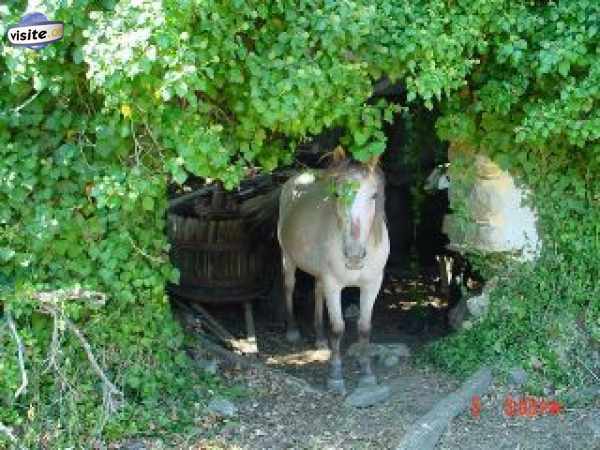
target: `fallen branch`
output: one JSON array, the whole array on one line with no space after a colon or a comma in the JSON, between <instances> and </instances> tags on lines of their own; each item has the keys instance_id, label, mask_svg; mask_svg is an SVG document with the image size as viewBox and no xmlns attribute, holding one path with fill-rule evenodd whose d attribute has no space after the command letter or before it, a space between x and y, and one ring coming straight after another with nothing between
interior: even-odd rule
<instances>
[{"instance_id":1,"label":"fallen branch","mask_svg":"<svg viewBox=\"0 0 600 450\"><path fill-rule=\"evenodd\" d=\"M158 264L162 264L167 260L160 257L157 257L149 254L140 248L134 241L131 236L128 236L128 240L129 240L133 248L140 254L153 263Z\"/></svg>"},{"instance_id":2,"label":"fallen branch","mask_svg":"<svg viewBox=\"0 0 600 450\"><path fill-rule=\"evenodd\" d=\"M102 381L105 397L105 401L109 414L117 410L124 395L111 381L104 372L98 363L89 343L83 334L75 324L71 320L66 317L62 317L66 326L79 340L84 350L92 368ZM45 305L41 308L47 313L51 314L56 319L58 315L58 311L53 307L49 305ZM119 397L116 401L114 397Z\"/></svg>"},{"instance_id":3,"label":"fallen branch","mask_svg":"<svg viewBox=\"0 0 600 450\"><path fill-rule=\"evenodd\" d=\"M28 384L28 380L27 373L25 367L25 360L24 356L25 352L24 346L20 336L17 331L15 323L10 312L5 310L5 319L17 345L18 353L18 360L19 366L21 373L21 377L22 381L20 386L15 393L15 400L22 394L26 391Z\"/></svg>"},{"instance_id":4,"label":"fallen branch","mask_svg":"<svg viewBox=\"0 0 600 450\"><path fill-rule=\"evenodd\" d=\"M65 322L69 328L77 337L82 345L90 363L93 369L106 385L110 392L119 395L123 395L121 391L110 381L106 375L102 370L99 365L93 353L90 345L85 338L83 334L68 318L64 318Z\"/></svg>"},{"instance_id":5,"label":"fallen branch","mask_svg":"<svg viewBox=\"0 0 600 450\"><path fill-rule=\"evenodd\" d=\"M200 305L192 302L188 303L176 298L174 300L177 307L193 316L198 318L202 321L202 325L211 332L228 347L243 354L252 354L257 353L255 338L249 336L245 339L239 339L235 337L226 329L204 308ZM248 317L245 322L248 324ZM245 312L247 315L247 306Z\"/></svg>"},{"instance_id":6,"label":"fallen branch","mask_svg":"<svg viewBox=\"0 0 600 450\"><path fill-rule=\"evenodd\" d=\"M53 291L45 291L33 293L30 297L43 303L53 303L70 300L89 300L93 302L98 306L103 306L106 301L106 294L101 292L86 290L80 287L74 287L76 288L60 289Z\"/></svg>"},{"instance_id":7,"label":"fallen branch","mask_svg":"<svg viewBox=\"0 0 600 450\"><path fill-rule=\"evenodd\" d=\"M442 434L451 420L461 412L468 407L474 396L481 396L486 392L492 380L492 374L490 368L481 368L466 381L463 384L460 389L450 394L439 402L426 414L411 426L396 450L433 450Z\"/></svg>"},{"instance_id":8,"label":"fallen branch","mask_svg":"<svg viewBox=\"0 0 600 450\"><path fill-rule=\"evenodd\" d=\"M15 436L12 431L12 429L0 422L0 432L1 432L7 436L9 440L13 443L17 443L17 439Z\"/></svg>"},{"instance_id":9,"label":"fallen branch","mask_svg":"<svg viewBox=\"0 0 600 450\"><path fill-rule=\"evenodd\" d=\"M227 344L231 345L231 341L236 341L236 338L227 330L210 314L202 306L195 303L186 303L176 298L175 303L181 308L196 316L200 316L204 320L204 324L222 341Z\"/></svg>"},{"instance_id":10,"label":"fallen branch","mask_svg":"<svg viewBox=\"0 0 600 450\"><path fill-rule=\"evenodd\" d=\"M44 89L37 91L32 95L25 101L20 105L14 108L12 112L15 114L20 112L20 110L21 110L27 106L32 102L40 95L43 90Z\"/></svg>"}]
</instances>

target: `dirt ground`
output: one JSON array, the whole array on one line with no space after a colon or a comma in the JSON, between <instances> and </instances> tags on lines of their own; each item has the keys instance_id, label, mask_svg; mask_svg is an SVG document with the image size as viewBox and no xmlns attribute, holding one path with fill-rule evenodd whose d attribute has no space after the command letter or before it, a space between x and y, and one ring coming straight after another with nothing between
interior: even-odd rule
<instances>
[{"instance_id":1,"label":"dirt ground","mask_svg":"<svg viewBox=\"0 0 600 450\"><path fill-rule=\"evenodd\" d=\"M431 368L415 366L411 357L403 358L395 367L385 367L380 363L373 365L379 384L387 384L392 392L386 401L367 408L357 409L344 403L344 398L326 392L324 388L328 354L314 349L312 326L312 303L299 303L297 313L302 327L303 342L293 345L286 343L282 326L258 316L256 326L260 353L259 360L268 368L222 369L222 373L232 385L241 384L248 389L249 396L236 402L239 410L235 417L227 419L208 416L200 422L197 435L186 444L178 444L176 448L311 449L391 449L396 447L411 424L428 411L440 400L460 386L459 380ZM481 400L480 416L476 418L469 409L453 420L435 448L441 450L462 449L600 449L600 403L585 408L564 410L560 414L537 417L508 417L503 414L503 403L507 395L519 393L508 391L502 380L494 380L494 384ZM445 322L444 302L435 296L435 290L422 280L388 280L374 312L372 343L406 343L414 355L422 345L449 332ZM344 363L346 386L350 394L355 389L358 377L358 363L346 354ZM217 311L218 318L230 329L241 333L243 326L231 313ZM356 328L353 319L346 321L345 349L356 340ZM415 313L416 297L422 302L429 305ZM294 379L304 380L307 384L295 383ZM345 298L345 307L353 300Z\"/></svg>"}]
</instances>

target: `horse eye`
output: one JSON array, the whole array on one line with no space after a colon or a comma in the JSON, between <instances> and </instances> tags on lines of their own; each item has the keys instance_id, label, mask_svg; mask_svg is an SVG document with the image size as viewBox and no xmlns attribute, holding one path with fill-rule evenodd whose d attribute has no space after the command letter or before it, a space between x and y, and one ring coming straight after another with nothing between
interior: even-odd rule
<instances>
[{"instance_id":1,"label":"horse eye","mask_svg":"<svg viewBox=\"0 0 600 450\"><path fill-rule=\"evenodd\" d=\"M371 198L374 200L377 199L378 195L378 193L374 193L376 194L373 194Z\"/></svg>"}]
</instances>

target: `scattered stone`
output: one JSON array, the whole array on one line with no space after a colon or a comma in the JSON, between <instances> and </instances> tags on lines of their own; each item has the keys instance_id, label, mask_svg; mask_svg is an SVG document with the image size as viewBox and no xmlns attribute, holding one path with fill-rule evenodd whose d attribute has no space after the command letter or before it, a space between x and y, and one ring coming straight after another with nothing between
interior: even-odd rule
<instances>
[{"instance_id":1,"label":"scattered stone","mask_svg":"<svg viewBox=\"0 0 600 450\"><path fill-rule=\"evenodd\" d=\"M383 361L383 363L384 367L389 368L390 368L394 367L398 365L401 359L397 356L392 354L392 355L387 356Z\"/></svg>"},{"instance_id":2,"label":"scattered stone","mask_svg":"<svg viewBox=\"0 0 600 450\"><path fill-rule=\"evenodd\" d=\"M471 297L466 300L467 307L469 312L477 319L479 319L486 315L489 307L489 301L491 292L495 289L498 283L498 277L494 277L487 281L482 290L481 294Z\"/></svg>"},{"instance_id":3,"label":"scattered stone","mask_svg":"<svg viewBox=\"0 0 600 450\"><path fill-rule=\"evenodd\" d=\"M384 402L390 397L391 393L389 386L385 385L377 386L356 388L345 400L345 404L351 406L358 408L362 408L372 406Z\"/></svg>"},{"instance_id":4,"label":"scattered stone","mask_svg":"<svg viewBox=\"0 0 600 450\"><path fill-rule=\"evenodd\" d=\"M469 298L466 302L468 310L474 317L479 318L483 317L487 312L489 305L489 292L485 290L479 295L474 296Z\"/></svg>"},{"instance_id":5,"label":"scattered stone","mask_svg":"<svg viewBox=\"0 0 600 450\"><path fill-rule=\"evenodd\" d=\"M550 397L555 395L556 391L555 387L551 384L548 384L543 387L543 393L545 397Z\"/></svg>"},{"instance_id":6,"label":"scattered stone","mask_svg":"<svg viewBox=\"0 0 600 450\"><path fill-rule=\"evenodd\" d=\"M531 366L536 370L541 370L543 366L543 364L540 360L540 359L534 356L532 356L530 362L531 360Z\"/></svg>"},{"instance_id":7,"label":"scattered stone","mask_svg":"<svg viewBox=\"0 0 600 450\"><path fill-rule=\"evenodd\" d=\"M597 415L590 416L584 423L584 425L592 431L594 435L600 437L600 414L595 414Z\"/></svg>"},{"instance_id":8,"label":"scattered stone","mask_svg":"<svg viewBox=\"0 0 600 450\"><path fill-rule=\"evenodd\" d=\"M522 386L527 383L528 378L528 374L523 368L519 367L514 367L516 368L511 369L508 375L508 382L513 385L518 386Z\"/></svg>"},{"instance_id":9,"label":"scattered stone","mask_svg":"<svg viewBox=\"0 0 600 450\"><path fill-rule=\"evenodd\" d=\"M147 447L145 443L141 441L130 441L126 443L121 447L124 450L147 450Z\"/></svg>"},{"instance_id":10,"label":"scattered stone","mask_svg":"<svg viewBox=\"0 0 600 450\"><path fill-rule=\"evenodd\" d=\"M452 328L457 331L461 329L466 316L468 312L467 305L465 299L461 299L456 306L451 309L448 314L449 323Z\"/></svg>"},{"instance_id":11,"label":"scattered stone","mask_svg":"<svg viewBox=\"0 0 600 450\"><path fill-rule=\"evenodd\" d=\"M360 316L360 309L357 305L353 304L350 304L344 311L344 316L347 320L348 319L356 318Z\"/></svg>"},{"instance_id":12,"label":"scattered stone","mask_svg":"<svg viewBox=\"0 0 600 450\"><path fill-rule=\"evenodd\" d=\"M233 417L238 413L238 409L233 403L226 399L221 398L217 398L210 401L207 408L209 412L221 417Z\"/></svg>"},{"instance_id":13,"label":"scattered stone","mask_svg":"<svg viewBox=\"0 0 600 450\"><path fill-rule=\"evenodd\" d=\"M397 343L393 344L381 344L381 347L385 350L383 351L400 358L404 357L406 358L410 357L411 353L410 348L406 344L402 343Z\"/></svg>"},{"instance_id":14,"label":"scattered stone","mask_svg":"<svg viewBox=\"0 0 600 450\"><path fill-rule=\"evenodd\" d=\"M199 367L207 373L213 375L217 374L218 368L218 363L216 359L206 360L204 359L200 359L196 361L196 362Z\"/></svg>"}]
</instances>

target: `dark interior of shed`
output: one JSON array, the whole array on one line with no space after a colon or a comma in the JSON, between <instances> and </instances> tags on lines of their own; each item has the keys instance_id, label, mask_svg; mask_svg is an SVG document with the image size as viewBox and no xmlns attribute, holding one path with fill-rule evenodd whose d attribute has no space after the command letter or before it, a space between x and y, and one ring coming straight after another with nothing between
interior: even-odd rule
<instances>
[{"instance_id":1,"label":"dark interior of shed","mask_svg":"<svg viewBox=\"0 0 600 450\"><path fill-rule=\"evenodd\" d=\"M383 342L409 342L418 346L451 332L447 318L449 309L458 301L461 292L460 285L451 281L469 268L464 261L446 249L448 240L442 231L443 218L448 212L448 196L446 190L428 192L424 191L424 181L435 167L447 161L447 148L435 136L435 113L422 108L397 113L392 123L386 123L387 148L380 161L386 177L386 215L391 247L383 284L373 315L373 340ZM225 253L214 253L212 266L207 273L199 274L198 263L202 259L206 270L206 258L196 255L182 257L175 244L174 265L189 265L179 286L170 286L171 295L189 302L207 304L206 308L233 334L241 336L245 333L243 310L235 303L242 303L235 289L227 288L232 278L224 277L206 288L201 282L211 276L215 279L219 277ZM272 251L263 252L253 271L260 281L268 280L269 287L252 293L259 351L274 345L261 343L263 336L270 336L271 341L284 340L283 303L278 263L280 258L271 222L270 228L259 230L257 236L248 231L246 238L258 243L271 241ZM294 167L281 169L324 167L328 161L325 155L338 145L342 130L334 129L323 133L299 148ZM298 270L295 293L295 310L306 342L311 342L313 334L313 279ZM174 212L188 219L201 220L214 205L215 193L210 193L181 205ZM358 288L345 288L342 297L343 308L347 313L347 329L352 333L353 326L352 305L358 305L359 293ZM401 86L389 85L379 91L379 96L398 104L405 104L404 94ZM232 205L252 195L252 186L260 186L261 180L243 184L236 192L229 194ZM444 256L455 259L455 274L444 273L441 262ZM237 209L226 202L221 205L234 217ZM195 190L203 183L197 179L191 186Z\"/></svg>"}]
</instances>

